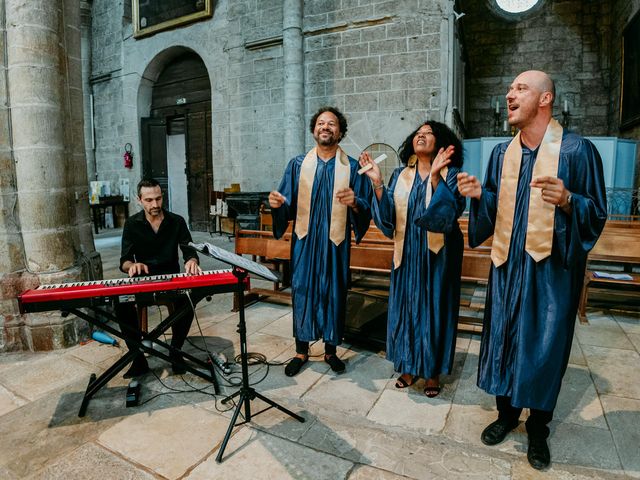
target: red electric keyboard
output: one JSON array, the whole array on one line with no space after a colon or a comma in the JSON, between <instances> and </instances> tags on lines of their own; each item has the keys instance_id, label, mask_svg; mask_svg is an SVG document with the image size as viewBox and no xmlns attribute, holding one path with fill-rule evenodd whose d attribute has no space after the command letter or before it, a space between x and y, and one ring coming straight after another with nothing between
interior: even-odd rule
<instances>
[{"instance_id":1,"label":"red electric keyboard","mask_svg":"<svg viewBox=\"0 0 640 480\"><path fill-rule=\"evenodd\" d=\"M135 301L140 297L148 298L152 296L154 300L161 300L165 297L172 297L197 291L202 297L220 293L237 291L238 280L231 270L224 270L206 271L196 275L180 274L149 276L58 284L43 285L17 296L21 313L54 310L64 310L68 308L78 308L102 305L110 302L116 296L120 302L129 301ZM248 276L244 281L244 289L248 288Z\"/></svg>"}]
</instances>

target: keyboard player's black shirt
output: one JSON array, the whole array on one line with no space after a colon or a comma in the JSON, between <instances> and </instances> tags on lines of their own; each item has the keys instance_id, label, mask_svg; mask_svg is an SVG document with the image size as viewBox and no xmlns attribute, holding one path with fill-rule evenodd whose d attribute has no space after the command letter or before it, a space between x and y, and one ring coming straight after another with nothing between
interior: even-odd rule
<instances>
[{"instance_id":1,"label":"keyboard player's black shirt","mask_svg":"<svg viewBox=\"0 0 640 480\"><path fill-rule=\"evenodd\" d=\"M184 263L193 258L198 259L197 255L193 249L181 246L191 242L192 238L185 221L181 216L164 210L164 217L157 234L145 217L145 212L141 211L128 218L124 225L121 250L120 269L125 261L144 263L148 266L150 275L172 274L181 272L178 255L178 247L182 250Z\"/></svg>"}]
</instances>

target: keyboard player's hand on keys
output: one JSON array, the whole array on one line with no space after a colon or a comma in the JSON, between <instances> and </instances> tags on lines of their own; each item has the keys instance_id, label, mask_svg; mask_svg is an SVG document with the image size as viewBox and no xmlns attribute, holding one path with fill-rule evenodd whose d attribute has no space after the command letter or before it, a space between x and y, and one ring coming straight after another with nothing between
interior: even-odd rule
<instances>
[{"instance_id":1,"label":"keyboard player's hand on keys","mask_svg":"<svg viewBox=\"0 0 640 480\"><path fill-rule=\"evenodd\" d=\"M128 272L129 277L139 276L140 275L149 273L148 267L145 263L135 262L129 267Z\"/></svg>"},{"instance_id":2,"label":"keyboard player's hand on keys","mask_svg":"<svg viewBox=\"0 0 640 480\"><path fill-rule=\"evenodd\" d=\"M185 263L185 270L187 274L194 275L200 274L202 271L198 263L195 259L191 259Z\"/></svg>"}]
</instances>

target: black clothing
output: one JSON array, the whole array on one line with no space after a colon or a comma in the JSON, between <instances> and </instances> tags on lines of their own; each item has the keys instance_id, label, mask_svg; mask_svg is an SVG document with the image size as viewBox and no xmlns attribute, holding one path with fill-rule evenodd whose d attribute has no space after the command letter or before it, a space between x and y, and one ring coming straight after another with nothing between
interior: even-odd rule
<instances>
[{"instance_id":1,"label":"black clothing","mask_svg":"<svg viewBox=\"0 0 640 480\"><path fill-rule=\"evenodd\" d=\"M530 414L525 424L529 437L545 439L549 436L549 430L548 425L553 417L553 410L548 411L530 408ZM496 396L497 409L499 414L498 418L505 421L517 423L523 408L518 408L511 406L511 397L501 396Z\"/></svg>"},{"instance_id":2,"label":"black clothing","mask_svg":"<svg viewBox=\"0 0 640 480\"><path fill-rule=\"evenodd\" d=\"M193 249L181 246L191 242L192 238L185 221L181 216L164 210L164 218L156 234L145 216L144 210L131 216L125 223L123 231L120 264L120 270L125 261L137 262L146 264L149 269L149 275L155 275L179 273L180 269L178 254L178 246L182 251L184 263L193 258L198 259L197 255Z\"/></svg>"},{"instance_id":3,"label":"black clothing","mask_svg":"<svg viewBox=\"0 0 640 480\"><path fill-rule=\"evenodd\" d=\"M184 219L180 216L164 210L164 217L157 232L155 232L145 217L144 210L126 219L123 231L120 264L120 270L126 261L144 263L149 267L149 275L173 274L181 272L178 255L178 247L182 250L184 262L198 257L193 249L181 246L193 241ZM176 310L186 307L190 309L190 314L172 326L172 334L171 345L178 349L182 348L193 320L193 310L187 298L173 302ZM117 304L116 315L120 322L120 328L131 336L141 336L136 306L130 303ZM126 342L130 351L137 348L129 342Z\"/></svg>"},{"instance_id":4,"label":"black clothing","mask_svg":"<svg viewBox=\"0 0 640 480\"><path fill-rule=\"evenodd\" d=\"M309 348L309 342L302 341L295 338L296 352L298 354L308 354ZM325 345L325 355L335 355L337 351L337 346L325 342L324 347Z\"/></svg>"}]
</instances>

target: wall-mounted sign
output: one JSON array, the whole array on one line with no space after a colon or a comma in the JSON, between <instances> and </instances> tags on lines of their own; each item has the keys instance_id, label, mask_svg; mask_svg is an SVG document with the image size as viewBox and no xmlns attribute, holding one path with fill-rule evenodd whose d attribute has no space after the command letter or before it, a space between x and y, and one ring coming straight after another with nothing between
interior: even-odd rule
<instances>
[{"instance_id":1,"label":"wall-mounted sign","mask_svg":"<svg viewBox=\"0 0 640 480\"><path fill-rule=\"evenodd\" d=\"M133 11L134 37L138 38L153 34L158 32L211 17L213 12L213 0L132 0Z\"/></svg>"},{"instance_id":2,"label":"wall-mounted sign","mask_svg":"<svg viewBox=\"0 0 640 480\"><path fill-rule=\"evenodd\" d=\"M176 99L176 104L178 105L182 105L187 103L187 99L185 97L181 97Z\"/></svg>"}]
</instances>

